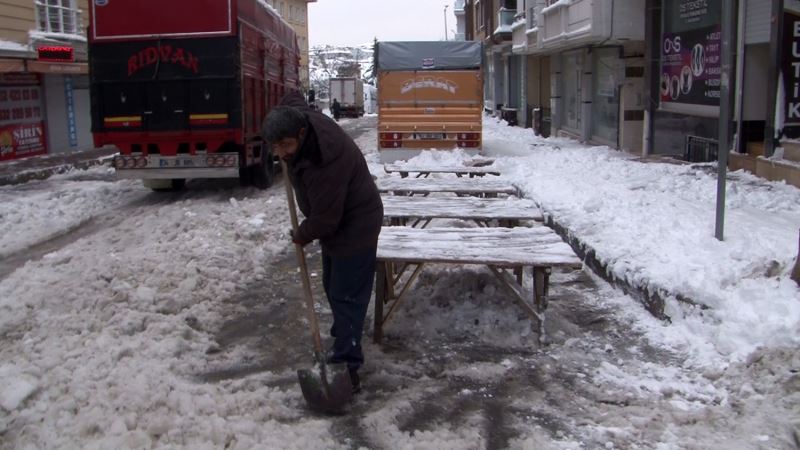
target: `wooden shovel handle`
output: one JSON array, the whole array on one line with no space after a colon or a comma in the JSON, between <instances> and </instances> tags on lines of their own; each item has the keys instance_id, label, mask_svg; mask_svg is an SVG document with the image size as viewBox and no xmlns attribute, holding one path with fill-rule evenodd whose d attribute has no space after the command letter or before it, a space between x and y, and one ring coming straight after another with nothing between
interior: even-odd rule
<instances>
[{"instance_id":1,"label":"wooden shovel handle","mask_svg":"<svg viewBox=\"0 0 800 450\"><path fill-rule=\"evenodd\" d=\"M318 319L314 309L314 302L310 283L310 279L303 246L299 244L295 244L295 250L301 272L301 277L306 305L307 314L310 325L314 349L315 353L322 354L322 347ZM294 194L287 164L281 159L282 168L284 175L284 183L286 187L286 191L288 204L294 235L297 236L299 227Z\"/></svg>"}]
</instances>

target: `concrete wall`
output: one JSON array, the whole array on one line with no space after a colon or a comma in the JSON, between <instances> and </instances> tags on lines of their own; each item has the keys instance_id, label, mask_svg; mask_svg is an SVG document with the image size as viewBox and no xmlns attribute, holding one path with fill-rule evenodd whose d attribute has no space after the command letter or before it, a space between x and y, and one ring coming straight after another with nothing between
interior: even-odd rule
<instances>
[{"instance_id":1,"label":"concrete wall","mask_svg":"<svg viewBox=\"0 0 800 450\"><path fill-rule=\"evenodd\" d=\"M35 13L33 0L0 0L0 39L28 44L28 30L35 28Z\"/></svg>"}]
</instances>

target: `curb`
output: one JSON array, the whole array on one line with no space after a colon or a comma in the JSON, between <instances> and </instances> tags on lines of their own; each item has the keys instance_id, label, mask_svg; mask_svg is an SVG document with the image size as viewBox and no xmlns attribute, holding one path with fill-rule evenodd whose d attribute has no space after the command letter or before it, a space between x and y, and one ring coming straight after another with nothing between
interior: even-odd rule
<instances>
[{"instance_id":1,"label":"curb","mask_svg":"<svg viewBox=\"0 0 800 450\"><path fill-rule=\"evenodd\" d=\"M86 160L38 169L32 169L9 175L0 178L0 186L4 186L21 184L36 180L44 180L54 175L66 173L72 170L85 170L91 167L110 163L114 156L109 156Z\"/></svg>"},{"instance_id":2,"label":"curb","mask_svg":"<svg viewBox=\"0 0 800 450\"><path fill-rule=\"evenodd\" d=\"M705 310L710 308L706 305L680 294L673 293L663 288L646 284L642 285L634 284L615 275L608 264L599 259L595 249L580 239L571 231L557 221L552 214L545 213L545 225L554 230L573 250L594 273L604 280L640 302L654 317L668 322L672 320L665 312L666 298L673 298L682 303Z\"/></svg>"}]
</instances>

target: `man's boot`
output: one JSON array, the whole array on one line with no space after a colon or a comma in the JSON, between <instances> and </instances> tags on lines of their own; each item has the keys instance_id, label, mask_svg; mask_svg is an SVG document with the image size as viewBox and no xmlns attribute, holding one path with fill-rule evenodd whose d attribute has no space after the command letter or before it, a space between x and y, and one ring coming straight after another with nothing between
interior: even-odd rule
<instances>
[{"instance_id":1,"label":"man's boot","mask_svg":"<svg viewBox=\"0 0 800 450\"><path fill-rule=\"evenodd\" d=\"M350 368L348 369L351 381L353 394L359 393L361 389L360 382L360 378L358 374L358 368Z\"/></svg>"}]
</instances>

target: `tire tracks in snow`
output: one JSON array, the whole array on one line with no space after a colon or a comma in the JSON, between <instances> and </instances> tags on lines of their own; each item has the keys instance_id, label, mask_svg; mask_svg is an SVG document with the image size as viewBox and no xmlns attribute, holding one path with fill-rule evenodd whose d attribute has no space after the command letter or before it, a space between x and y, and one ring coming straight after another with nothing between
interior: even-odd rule
<instances>
[{"instance_id":1,"label":"tire tracks in snow","mask_svg":"<svg viewBox=\"0 0 800 450\"><path fill-rule=\"evenodd\" d=\"M45 240L11 254L0 260L0 282L15 271L31 261L38 261L48 254L59 250L79 240L90 236L102 230L113 228L132 216L146 214L149 210L181 201L211 198L217 195L219 201L228 201L231 196L240 196L247 193L249 188L238 187L238 181L234 184L227 180L193 180L189 185L189 189L172 192L151 192L142 197L91 217ZM97 176L87 175L83 178L78 174L74 178L87 181L97 181ZM20 189L31 189L31 186L21 185ZM41 183L52 183L54 180L46 180ZM36 188L41 189L42 185Z\"/></svg>"}]
</instances>

